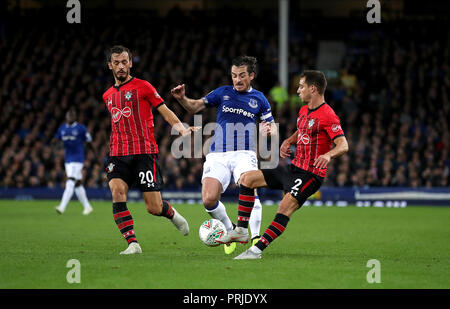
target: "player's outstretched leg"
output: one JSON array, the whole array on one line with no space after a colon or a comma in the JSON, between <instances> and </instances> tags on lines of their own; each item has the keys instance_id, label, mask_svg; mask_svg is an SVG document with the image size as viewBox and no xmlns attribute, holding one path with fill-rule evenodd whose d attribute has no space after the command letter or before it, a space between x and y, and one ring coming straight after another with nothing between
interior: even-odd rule
<instances>
[{"instance_id":1,"label":"player's outstretched leg","mask_svg":"<svg viewBox=\"0 0 450 309\"><path fill-rule=\"evenodd\" d=\"M240 255L239 255L233 259L260 259L262 251L267 248L270 244L272 242L284 232L289 221L289 217L280 213L277 213L274 219L256 244L251 247Z\"/></svg>"},{"instance_id":2,"label":"player's outstretched leg","mask_svg":"<svg viewBox=\"0 0 450 309\"><path fill-rule=\"evenodd\" d=\"M163 216L167 218L171 221L181 234L185 236L189 234L189 225L185 218L177 212L175 208L171 207L170 203L167 201L163 200L163 208L161 214L161 216Z\"/></svg>"},{"instance_id":3,"label":"player's outstretched leg","mask_svg":"<svg viewBox=\"0 0 450 309\"><path fill-rule=\"evenodd\" d=\"M230 243L235 242L246 243L249 241L248 226L251 212L254 206L255 198L254 193L254 189L245 186L241 184L239 187L239 195L238 218L237 227L233 230L217 240L220 243Z\"/></svg>"},{"instance_id":4,"label":"player's outstretched leg","mask_svg":"<svg viewBox=\"0 0 450 309\"><path fill-rule=\"evenodd\" d=\"M298 201L288 193L284 197L281 203L277 213L274 219L265 231L257 243L241 254L235 257L234 259L260 259L263 250L264 250L277 238L284 232L286 228L291 216L293 212L300 208Z\"/></svg>"},{"instance_id":5,"label":"player's outstretched leg","mask_svg":"<svg viewBox=\"0 0 450 309\"><path fill-rule=\"evenodd\" d=\"M113 215L115 222L119 229L121 233L127 242L128 244L128 248L119 254L133 254L142 253L142 249L138 243L134 230L134 222L130 212L127 207L127 202L117 202L113 204Z\"/></svg>"},{"instance_id":6,"label":"player's outstretched leg","mask_svg":"<svg viewBox=\"0 0 450 309\"><path fill-rule=\"evenodd\" d=\"M143 193L144 198L147 212L155 216L160 216L165 217L170 220L180 233L185 236L189 234L189 225L183 216L176 211L176 209L171 206L169 202L162 199L160 191L148 191Z\"/></svg>"}]
</instances>

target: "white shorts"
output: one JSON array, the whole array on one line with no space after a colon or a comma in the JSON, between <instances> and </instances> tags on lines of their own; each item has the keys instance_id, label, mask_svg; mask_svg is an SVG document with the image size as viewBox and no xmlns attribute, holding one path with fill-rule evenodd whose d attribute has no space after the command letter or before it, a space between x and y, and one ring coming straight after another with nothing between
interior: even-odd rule
<instances>
[{"instance_id":1,"label":"white shorts","mask_svg":"<svg viewBox=\"0 0 450 309\"><path fill-rule=\"evenodd\" d=\"M82 175L83 163L77 162L71 162L69 163L65 163L65 169L67 178L73 178L77 180L81 180L82 179Z\"/></svg>"},{"instance_id":2,"label":"white shorts","mask_svg":"<svg viewBox=\"0 0 450 309\"><path fill-rule=\"evenodd\" d=\"M209 177L217 179L222 185L222 193L226 190L230 182L232 175L236 184L237 183L242 173L254 170L258 170L257 159L256 154L252 151L241 150L239 151L231 151L219 153L210 153L206 155L206 160L203 166L202 184L204 178Z\"/></svg>"}]
</instances>

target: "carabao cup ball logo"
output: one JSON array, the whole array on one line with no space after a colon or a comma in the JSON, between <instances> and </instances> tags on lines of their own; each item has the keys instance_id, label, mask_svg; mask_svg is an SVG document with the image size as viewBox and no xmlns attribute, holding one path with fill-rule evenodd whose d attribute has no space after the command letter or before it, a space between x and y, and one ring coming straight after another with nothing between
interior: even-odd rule
<instances>
[{"instance_id":1,"label":"carabao cup ball logo","mask_svg":"<svg viewBox=\"0 0 450 309\"><path fill-rule=\"evenodd\" d=\"M224 231L220 229L216 229L218 230L215 230L211 233L209 234L208 239L207 237L208 242L212 243L216 243L216 240L220 238L223 235Z\"/></svg>"},{"instance_id":2,"label":"carabao cup ball logo","mask_svg":"<svg viewBox=\"0 0 450 309\"><path fill-rule=\"evenodd\" d=\"M223 223L216 219L210 219L203 222L200 228L199 233L200 238L203 243L208 246L216 246L220 245L217 241L219 238L223 236L226 232L225 225L224 227Z\"/></svg>"}]
</instances>

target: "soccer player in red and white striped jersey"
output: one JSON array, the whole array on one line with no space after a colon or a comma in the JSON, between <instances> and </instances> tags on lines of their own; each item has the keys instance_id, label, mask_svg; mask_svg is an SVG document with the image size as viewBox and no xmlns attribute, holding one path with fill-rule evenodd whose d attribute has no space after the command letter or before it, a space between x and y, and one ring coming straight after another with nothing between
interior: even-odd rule
<instances>
[{"instance_id":1,"label":"soccer player in red and white striped jersey","mask_svg":"<svg viewBox=\"0 0 450 309\"><path fill-rule=\"evenodd\" d=\"M143 195L147 210L150 214L167 217L183 235L187 235L189 231L188 223L167 201L163 201L160 192L163 182L158 162L158 147L155 140L152 108L157 110L169 124L184 136L197 129L191 127L185 128L175 114L166 106L156 90L149 82L131 76L132 58L130 50L122 46L113 46L107 54L108 67L112 72L116 83L103 94L103 99L111 115L110 154L107 165L107 175L110 189L112 194L114 219L120 231L128 244L128 248L120 254L133 254L142 252L134 231L134 221L127 207L127 194L130 187L137 185Z\"/></svg>"},{"instance_id":2,"label":"soccer player in red and white striped jersey","mask_svg":"<svg viewBox=\"0 0 450 309\"><path fill-rule=\"evenodd\" d=\"M319 189L326 174L327 166L331 159L338 157L348 151L348 144L340 124L340 120L333 110L325 101L324 94L326 87L326 79L323 73L319 71L304 71L301 76L297 92L302 101L308 104L300 109L297 121L297 131L283 142L280 148L280 155L284 158L290 156L290 146L296 143L297 147L295 157L289 166L279 166L274 169L266 169L247 172L240 177L240 192L239 209L242 214L249 210L248 217L251 212L248 196L254 188L265 187L287 191L283 198L274 219L258 242L240 255L234 259L256 259L261 258L261 253L267 246L284 232L291 215L304 204L307 198L313 194ZM221 242L240 241L240 230L237 228L217 241ZM238 226L241 219L238 216ZM241 200L241 194L245 199Z\"/></svg>"}]
</instances>

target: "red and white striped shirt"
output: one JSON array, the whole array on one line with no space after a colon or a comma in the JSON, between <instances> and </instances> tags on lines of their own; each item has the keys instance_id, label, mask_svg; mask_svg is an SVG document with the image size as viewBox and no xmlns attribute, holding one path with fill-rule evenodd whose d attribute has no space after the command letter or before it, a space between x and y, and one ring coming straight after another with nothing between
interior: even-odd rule
<instances>
[{"instance_id":1,"label":"red and white striped shirt","mask_svg":"<svg viewBox=\"0 0 450 309\"><path fill-rule=\"evenodd\" d=\"M312 110L308 109L307 104L300 109L297 121L297 126L298 134L296 154L292 162L292 164L302 169L313 173L321 177L325 177L327 168L319 169L313 166L315 159L319 156L327 152L331 149L334 139L345 134L344 133L341 127L339 118L328 104L324 103Z\"/></svg>"},{"instance_id":2,"label":"red and white striped shirt","mask_svg":"<svg viewBox=\"0 0 450 309\"><path fill-rule=\"evenodd\" d=\"M154 87L147 81L132 77L129 81L117 87L113 86L106 91L103 95L103 99L111 115L111 124L112 132L110 138L110 156L124 156L138 154L153 154L158 153L158 148L154 136L154 125L153 120L152 107L158 107L165 102L159 95Z\"/></svg>"}]
</instances>

